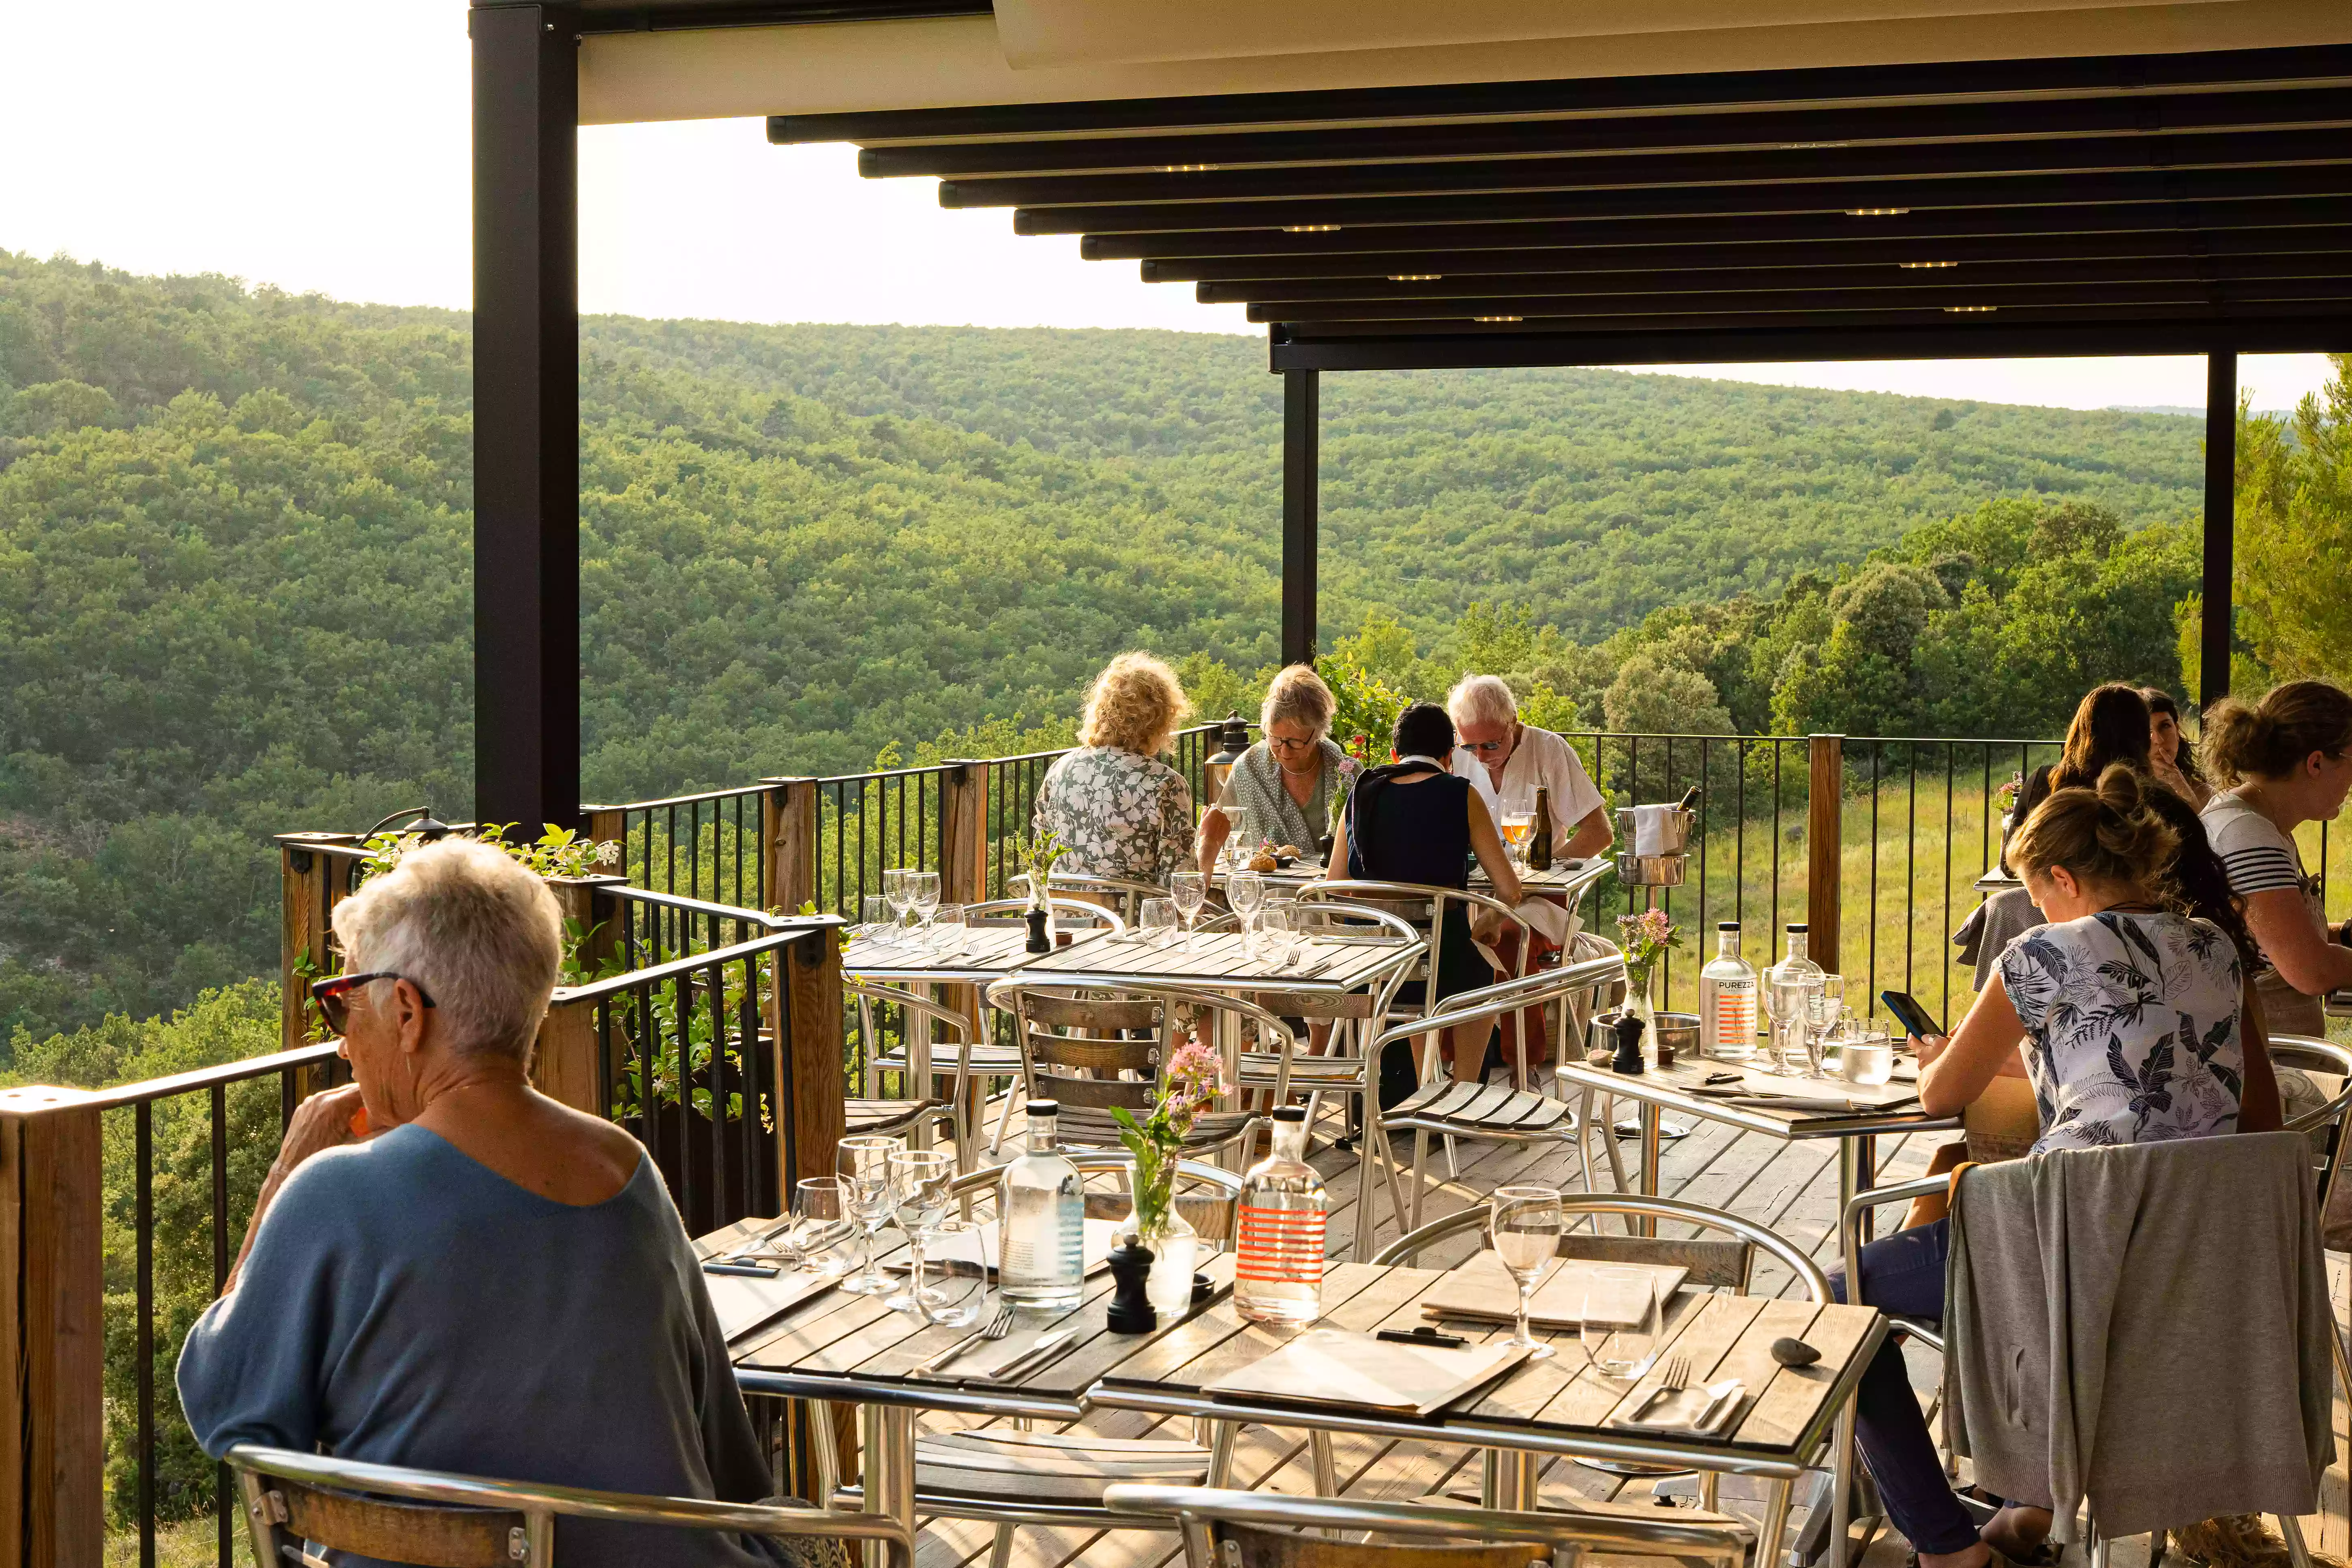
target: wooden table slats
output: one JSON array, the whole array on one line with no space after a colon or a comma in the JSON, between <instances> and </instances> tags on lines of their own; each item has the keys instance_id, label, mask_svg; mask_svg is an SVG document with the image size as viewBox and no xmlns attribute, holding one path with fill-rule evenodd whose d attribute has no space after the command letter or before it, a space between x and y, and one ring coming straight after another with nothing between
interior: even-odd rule
<instances>
[{"instance_id":1,"label":"wooden table slats","mask_svg":"<svg viewBox=\"0 0 2352 1568\"><path fill-rule=\"evenodd\" d=\"M1309 939L1298 944L1297 963L1280 965L1269 955L1250 952L1243 932L1216 932L1195 936L1191 945L1102 939L1038 956L1021 968L1025 979L1050 982L1065 977L1114 976L1137 984L1159 984L1208 990L1263 989L1328 994L1368 984L1391 972L1399 963L1418 959L1421 943L1361 940L1329 942Z\"/></svg>"}]
</instances>

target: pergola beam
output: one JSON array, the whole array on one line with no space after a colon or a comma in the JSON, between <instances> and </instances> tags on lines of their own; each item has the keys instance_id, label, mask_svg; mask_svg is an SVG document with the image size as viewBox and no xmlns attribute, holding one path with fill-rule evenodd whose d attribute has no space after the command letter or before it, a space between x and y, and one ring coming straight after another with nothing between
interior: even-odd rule
<instances>
[{"instance_id":1,"label":"pergola beam","mask_svg":"<svg viewBox=\"0 0 2352 1568\"><path fill-rule=\"evenodd\" d=\"M1284 373L1284 403L1281 657L1284 664L1312 663L1317 650L1319 509L1319 373L1303 368Z\"/></svg>"}]
</instances>

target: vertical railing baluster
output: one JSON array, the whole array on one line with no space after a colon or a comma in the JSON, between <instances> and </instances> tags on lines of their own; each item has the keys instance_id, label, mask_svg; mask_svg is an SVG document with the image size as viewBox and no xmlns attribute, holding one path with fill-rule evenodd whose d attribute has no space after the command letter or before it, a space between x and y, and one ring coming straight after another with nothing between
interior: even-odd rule
<instances>
[{"instance_id":1,"label":"vertical railing baluster","mask_svg":"<svg viewBox=\"0 0 2352 1568\"><path fill-rule=\"evenodd\" d=\"M715 965L706 972L711 1044L709 1068L710 1138L712 1164L711 1227L730 1224L742 1215L730 1200L736 1195L727 1167L726 1058L728 1053L724 965Z\"/></svg>"},{"instance_id":2,"label":"vertical railing baluster","mask_svg":"<svg viewBox=\"0 0 2352 1568\"><path fill-rule=\"evenodd\" d=\"M1871 827L1868 884L1869 935L1867 946L1866 1016L1874 1017L1876 1004L1876 950L1878 936L1878 861L1881 773L1885 742L1872 742L1871 795Z\"/></svg>"},{"instance_id":3,"label":"vertical railing baluster","mask_svg":"<svg viewBox=\"0 0 2352 1568\"><path fill-rule=\"evenodd\" d=\"M1780 951L1780 848L1782 831L1782 803L1783 742L1777 739L1771 742L1773 778L1770 867L1771 909L1768 936L1768 951L1777 956Z\"/></svg>"},{"instance_id":4,"label":"vertical railing baluster","mask_svg":"<svg viewBox=\"0 0 2352 1568\"><path fill-rule=\"evenodd\" d=\"M229 1261L227 1243L227 1209L226 1088L216 1082L209 1090L209 1160L213 1294L215 1299L225 1290ZM235 1536L232 1521L236 1517L232 1483L226 1465L215 1465L217 1568L232 1568Z\"/></svg>"},{"instance_id":5,"label":"vertical railing baluster","mask_svg":"<svg viewBox=\"0 0 2352 1568\"><path fill-rule=\"evenodd\" d=\"M1916 788L1919 748L1915 744L1906 748L1906 795L1905 953L1904 957L1905 988L1906 994L1915 994L1913 934L1916 922L1913 912L1916 909Z\"/></svg>"},{"instance_id":6,"label":"vertical railing baluster","mask_svg":"<svg viewBox=\"0 0 2352 1568\"><path fill-rule=\"evenodd\" d=\"M1948 740L1944 744L1947 765L1945 785L1946 794L1942 900L1942 931L1948 932L1951 929L1950 910L1951 899L1953 805L1956 779L1957 744ZM1950 1006L1951 954L1939 949L1942 954L1940 1005L1944 1020L1949 1027Z\"/></svg>"},{"instance_id":7,"label":"vertical railing baluster","mask_svg":"<svg viewBox=\"0 0 2352 1568\"><path fill-rule=\"evenodd\" d=\"M135 1168L135 1329L137 1500L140 1568L156 1568L155 1507L154 1356L152 1102L142 1099L134 1106Z\"/></svg>"}]
</instances>

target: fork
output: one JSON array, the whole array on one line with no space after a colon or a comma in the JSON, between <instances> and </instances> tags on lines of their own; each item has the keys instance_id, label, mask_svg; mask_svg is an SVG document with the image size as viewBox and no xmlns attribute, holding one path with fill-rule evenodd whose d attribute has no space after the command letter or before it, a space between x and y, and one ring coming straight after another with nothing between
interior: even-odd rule
<instances>
[{"instance_id":1,"label":"fork","mask_svg":"<svg viewBox=\"0 0 2352 1568\"><path fill-rule=\"evenodd\" d=\"M982 1341L1001 1341L1009 1334L1014 1313L1013 1302L1000 1296L995 1312L982 1329L913 1368L912 1375L925 1375L935 1373Z\"/></svg>"},{"instance_id":2,"label":"fork","mask_svg":"<svg viewBox=\"0 0 2352 1568\"><path fill-rule=\"evenodd\" d=\"M1686 1352L1676 1351L1669 1354L1657 1385L1663 1393L1672 1394L1681 1392L1688 1387L1691 1372L1691 1363Z\"/></svg>"}]
</instances>

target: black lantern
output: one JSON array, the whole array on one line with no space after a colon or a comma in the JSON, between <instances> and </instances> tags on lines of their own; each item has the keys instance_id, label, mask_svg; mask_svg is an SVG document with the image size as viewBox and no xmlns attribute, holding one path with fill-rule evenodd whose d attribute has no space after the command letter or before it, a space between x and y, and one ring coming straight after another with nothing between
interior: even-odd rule
<instances>
[{"instance_id":1,"label":"black lantern","mask_svg":"<svg viewBox=\"0 0 2352 1568\"><path fill-rule=\"evenodd\" d=\"M436 819L427 805L400 810L389 815L370 829L363 838L373 838L388 828L407 819L402 832L414 834L427 842L436 841L449 835L453 830L450 826Z\"/></svg>"},{"instance_id":2,"label":"black lantern","mask_svg":"<svg viewBox=\"0 0 2352 1568\"><path fill-rule=\"evenodd\" d=\"M1236 712L1232 712L1223 722L1220 734L1220 750L1204 761L1203 769L1209 804L1222 797L1232 772L1250 744L1247 724Z\"/></svg>"}]
</instances>

